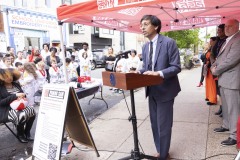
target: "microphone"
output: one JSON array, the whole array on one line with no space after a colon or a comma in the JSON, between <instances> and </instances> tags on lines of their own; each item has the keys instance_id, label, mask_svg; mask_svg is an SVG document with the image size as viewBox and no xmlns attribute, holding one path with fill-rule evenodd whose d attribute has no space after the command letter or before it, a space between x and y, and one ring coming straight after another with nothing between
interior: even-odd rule
<instances>
[{"instance_id":1,"label":"microphone","mask_svg":"<svg viewBox=\"0 0 240 160\"><path fill-rule=\"evenodd\" d=\"M113 72L116 72L116 69L118 61L122 58L128 59L126 58L128 58L128 54L131 53L131 50L126 50L128 51L125 51L117 55L116 54L115 64L114 62Z\"/></svg>"},{"instance_id":2,"label":"microphone","mask_svg":"<svg viewBox=\"0 0 240 160\"><path fill-rule=\"evenodd\" d=\"M131 53L131 50L126 50L128 51L125 51L121 53L116 56L116 59L120 59L123 58L127 59L129 54Z\"/></svg>"}]
</instances>

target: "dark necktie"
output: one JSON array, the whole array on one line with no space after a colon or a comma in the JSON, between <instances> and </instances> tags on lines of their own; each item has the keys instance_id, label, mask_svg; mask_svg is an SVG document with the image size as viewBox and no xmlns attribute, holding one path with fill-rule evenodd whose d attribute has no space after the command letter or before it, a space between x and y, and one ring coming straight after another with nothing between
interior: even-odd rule
<instances>
[{"instance_id":1,"label":"dark necktie","mask_svg":"<svg viewBox=\"0 0 240 160\"><path fill-rule=\"evenodd\" d=\"M152 62L153 48L153 43L154 42L150 41L150 48L149 55L148 66L148 70L151 71L152 71Z\"/></svg>"}]
</instances>

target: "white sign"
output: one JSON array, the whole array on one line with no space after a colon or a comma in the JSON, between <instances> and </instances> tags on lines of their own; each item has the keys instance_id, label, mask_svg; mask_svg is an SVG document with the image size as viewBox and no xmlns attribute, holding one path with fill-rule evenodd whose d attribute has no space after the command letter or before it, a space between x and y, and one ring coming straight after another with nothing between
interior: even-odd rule
<instances>
[{"instance_id":1,"label":"white sign","mask_svg":"<svg viewBox=\"0 0 240 160\"><path fill-rule=\"evenodd\" d=\"M26 15L14 13L10 14L9 15L9 26L19 28L31 29L38 30L54 30L58 29L58 26L57 21L58 20L45 17L38 16L38 18L36 15L32 15L26 14Z\"/></svg>"},{"instance_id":2,"label":"white sign","mask_svg":"<svg viewBox=\"0 0 240 160\"><path fill-rule=\"evenodd\" d=\"M39 110L37 123L35 136L33 150L33 156L42 160L55 159L60 159L62 139L64 127L65 116L67 105L69 93L69 86L65 84L58 84L60 85L52 84L47 84L46 86L45 84L42 93L41 101Z\"/></svg>"}]
</instances>

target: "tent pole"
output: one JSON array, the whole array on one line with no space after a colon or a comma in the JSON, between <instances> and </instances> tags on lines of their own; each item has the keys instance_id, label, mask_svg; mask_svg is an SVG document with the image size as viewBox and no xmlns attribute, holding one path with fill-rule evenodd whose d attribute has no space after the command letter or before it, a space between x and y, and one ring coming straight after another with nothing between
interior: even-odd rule
<instances>
[{"instance_id":1,"label":"tent pole","mask_svg":"<svg viewBox=\"0 0 240 160\"><path fill-rule=\"evenodd\" d=\"M61 44L60 42L61 48L61 52L59 52L63 54L59 56L62 56L63 64L63 68L64 78L66 85L68 82L68 76L66 68L66 59L65 61L66 58L64 52L64 50L63 37L62 30L63 22L59 21L58 22L60 34L60 40Z\"/></svg>"}]
</instances>

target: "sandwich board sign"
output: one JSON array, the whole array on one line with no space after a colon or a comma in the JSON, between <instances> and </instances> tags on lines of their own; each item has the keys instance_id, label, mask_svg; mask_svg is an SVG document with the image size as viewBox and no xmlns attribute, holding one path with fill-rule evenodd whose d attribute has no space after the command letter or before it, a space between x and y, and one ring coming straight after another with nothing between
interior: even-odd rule
<instances>
[{"instance_id":1,"label":"sandwich board sign","mask_svg":"<svg viewBox=\"0 0 240 160\"><path fill-rule=\"evenodd\" d=\"M81 108L77 97L74 88L69 86L66 84L46 84L43 88L39 110L35 135L33 149L33 158L36 159L46 160L51 159L61 159L62 140L64 133L64 128L68 133L70 139L94 149L99 158L99 154L96 147L94 142L85 117L83 112Z\"/></svg>"}]
</instances>

